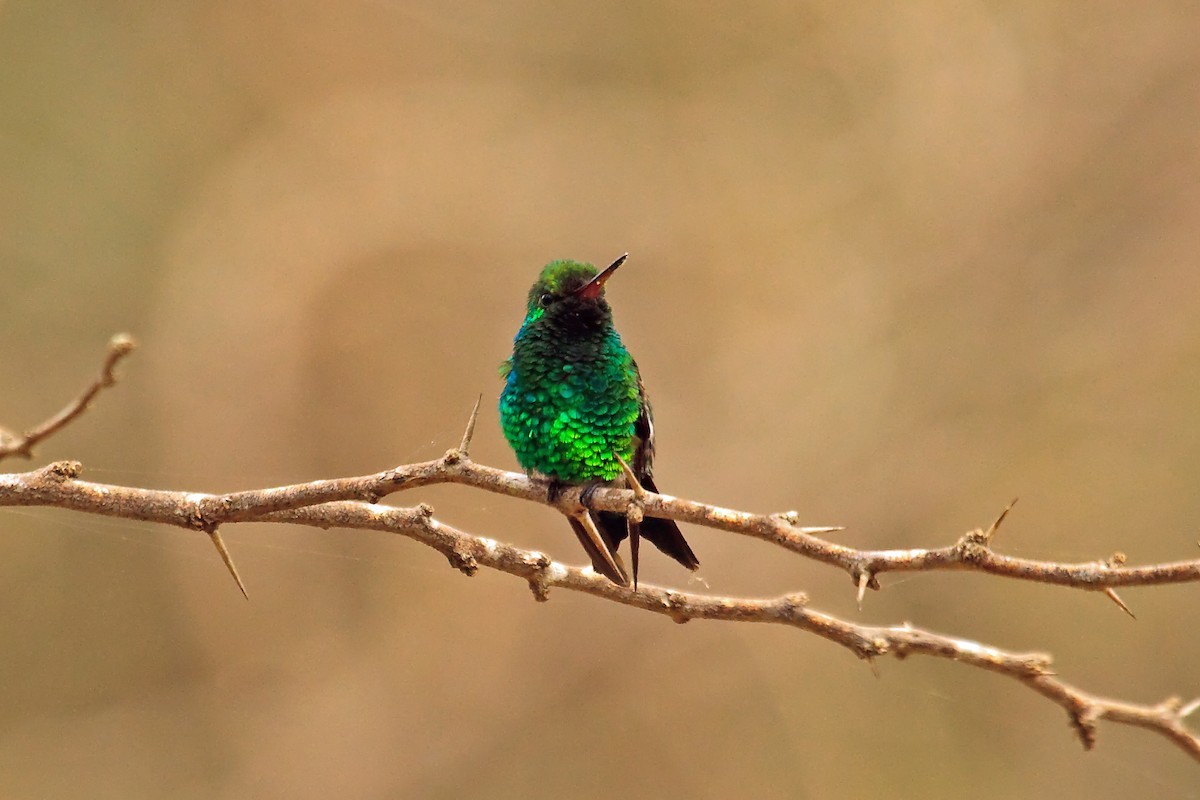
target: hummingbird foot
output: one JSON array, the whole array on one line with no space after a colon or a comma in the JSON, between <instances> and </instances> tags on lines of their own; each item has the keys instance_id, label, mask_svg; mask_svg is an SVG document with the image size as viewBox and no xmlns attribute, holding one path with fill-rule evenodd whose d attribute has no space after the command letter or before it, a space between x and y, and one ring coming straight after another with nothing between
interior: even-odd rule
<instances>
[{"instance_id":1,"label":"hummingbird foot","mask_svg":"<svg viewBox=\"0 0 1200 800\"><path fill-rule=\"evenodd\" d=\"M564 491L571 486L565 482L555 477L547 477L547 499L552 504L557 505Z\"/></svg>"},{"instance_id":2,"label":"hummingbird foot","mask_svg":"<svg viewBox=\"0 0 1200 800\"><path fill-rule=\"evenodd\" d=\"M580 504L592 511L591 501L596 490L604 486L604 483L600 481L593 481L584 486L580 493Z\"/></svg>"}]
</instances>

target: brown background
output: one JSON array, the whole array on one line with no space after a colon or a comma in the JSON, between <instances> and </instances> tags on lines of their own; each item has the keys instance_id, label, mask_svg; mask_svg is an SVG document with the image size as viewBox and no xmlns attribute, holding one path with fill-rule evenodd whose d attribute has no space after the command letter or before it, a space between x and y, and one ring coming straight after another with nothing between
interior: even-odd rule
<instances>
[{"instance_id":1,"label":"brown background","mask_svg":"<svg viewBox=\"0 0 1200 800\"><path fill-rule=\"evenodd\" d=\"M78 457L93 480L199 490L228 490L366 472L439 455L456 442L477 392L487 401L474 453L483 463L516 466L496 427L497 363L507 355L526 289L542 263L557 256L602 262L632 253L608 294L656 402L663 490L749 510L798 509L806 522L848 525L841 540L862 547L942 545L1022 497L998 544L1012 554L1083 561L1124 549L1134 562L1196 557L1200 514L1200 273L1196 261L1200 215L1200 13L1193 3L797 3L0 2L0 416L19 428L58 408L92 373L110 333L129 329L144 345L88 418L40 449L38 461ZM1083 753L1060 710L1009 680L939 661L881 662L878 677L844 650L789 630L701 622L685 625L561 591L537 606L519 581L489 573L466 581L429 549L386 535L253 525L225 531L253 598L243 602L207 542L193 534L48 510L0 512L0 796L16 798L639 797L1200 797L1198 765L1147 732L1103 726L1097 751ZM863 621L914 623L1008 647L1053 651L1062 674L1086 688L1142 701L1200 693L1197 586L1126 591L1136 623L1100 596L969 575L890 576L860 614L845 575L733 535L689 529L712 592L759 595L806 589L817 607ZM451 486L391 499L430 502L457 526L581 561L567 527L545 509ZM706 588L654 553L643 568L653 582Z\"/></svg>"}]
</instances>

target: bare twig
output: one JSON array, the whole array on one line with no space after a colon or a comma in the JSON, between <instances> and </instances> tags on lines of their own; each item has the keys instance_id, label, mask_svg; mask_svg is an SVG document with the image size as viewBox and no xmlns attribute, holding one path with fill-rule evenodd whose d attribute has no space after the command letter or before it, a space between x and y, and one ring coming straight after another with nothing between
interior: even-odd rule
<instances>
[{"instance_id":1,"label":"bare twig","mask_svg":"<svg viewBox=\"0 0 1200 800\"><path fill-rule=\"evenodd\" d=\"M1096 725L1101 720L1144 728L1165 737L1200 761L1200 736L1187 728L1184 719L1196 710L1198 702L1185 705L1174 697L1156 705L1135 704L1092 695L1061 680L1051 672L1049 655L1013 652L903 624L887 626L859 625L807 607L807 598L798 593L774 599L750 599L707 596L642 584L637 590L616 585L591 571L564 565L543 554L466 533L435 519L431 507L397 508L353 501L309 502L340 482L323 481L294 487L223 495L213 495L90 484L76 479L81 467L77 462L59 462L35 471L16 475L0 475L0 505L52 505L82 511L206 530L208 525L241 521L296 523L324 528L368 529L401 534L440 551L457 570L473 575L482 566L526 579L537 599L547 600L550 589L558 587L668 616L679 622L700 619L783 624L812 633L847 648L863 660L920 655L948 659L1007 676L1026 685L1065 709L1085 747L1094 746Z\"/></svg>"},{"instance_id":2,"label":"bare twig","mask_svg":"<svg viewBox=\"0 0 1200 800\"><path fill-rule=\"evenodd\" d=\"M110 340L106 357L102 365L100 373L78 397L52 417L19 435L0 429L0 460L15 455L30 459L36 444L60 430L85 412L94 398L104 389L113 386L116 381L114 369L121 360L135 349L137 343L127 334L117 334Z\"/></svg>"}]
</instances>

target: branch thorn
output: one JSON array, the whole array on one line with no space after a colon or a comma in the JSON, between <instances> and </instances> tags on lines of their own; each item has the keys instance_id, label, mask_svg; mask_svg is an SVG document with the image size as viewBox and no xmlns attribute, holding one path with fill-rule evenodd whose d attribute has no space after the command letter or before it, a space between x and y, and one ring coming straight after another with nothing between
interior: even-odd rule
<instances>
[{"instance_id":1,"label":"branch thorn","mask_svg":"<svg viewBox=\"0 0 1200 800\"><path fill-rule=\"evenodd\" d=\"M984 534L986 541L990 543L993 536L1004 521L1009 513L1018 501L1019 498L1014 498L999 515Z\"/></svg>"},{"instance_id":2,"label":"branch thorn","mask_svg":"<svg viewBox=\"0 0 1200 800\"><path fill-rule=\"evenodd\" d=\"M640 526L643 516L641 505L647 492L630 466L619 453L614 452L614 456L622 467L628 487L633 491L635 499L630 505L626 512L630 546L633 586L634 591L638 591L638 582L640 551Z\"/></svg>"},{"instance_id":3,"label":"branch thorn","mask_svg":"<svg viewBox=\"0 0 1200 800\"><path fill-rule=\"evenodd\" d=\"M871 573L864 569L859 573L857 595L857 603L860 613L863 609L863 605L866 590L871 580Z\"/></svg>"},{"instance_id":4,"label":"branch thorn","mask_svg":"<svg viewBox=\"0 0 1200 800\"><path fill-rule=\"evenodd\" d=\"M248 595L243 582L233 561L231 555L225 545L217 529L213 528L209 533L210 538L216 548L224 563L244 597L248 601Z\"/></svg>"},{"instance_id":5,"label":"branch thorn","mask_svg":"<svg viewBox=\"0 0 1200 800\"><path fill-rule=\"evenodd\" d=\"M482 393L480 393L475 403L458 449L462 458L466 458L469 452L469 448L473 437L477 421L482 398Z\"/></svg>"},{"instance_id":6,"label":"branch thorn","mask_svg":"<svg viewBox=\"0 0 1200 800\"><path fill-rule=\"evenodd\" d=\"M643 500L647 492L632 469L622 456L618 453L614 452L614 456L622 468L629 489L632 490L636 498L639 500Z\"/></svg>"},{"instance_id":7,"label":"branch thorn","mask_svg":"<svg viewBox=\"0 0 1200 800\"><path fill-rule=\"evenodd\" d=\"M1132 618L1136 619L1136 617L1127 605L1112 587L1106 587L1104 591L1106 595Z\"/></svg>"}]
</instances>

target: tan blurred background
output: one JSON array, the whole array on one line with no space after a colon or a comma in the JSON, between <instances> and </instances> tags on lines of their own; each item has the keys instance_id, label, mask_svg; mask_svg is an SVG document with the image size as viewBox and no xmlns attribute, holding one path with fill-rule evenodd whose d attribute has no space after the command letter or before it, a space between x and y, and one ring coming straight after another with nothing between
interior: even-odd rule
<instances>
[{"instance_id":1,"label":"tan blurred background","mask_svg":"<svg viewBox=\"0 0 1200 800\"><path fill-rule=\"evenodd\" d=\"M668 492L751 510L798 509L808 523L848 525L842 541L864 547L943 545L1022 497L998 544L1017 555L1088 561L1123 549L1134 562L1196 557L1200 526L1200 267L1200 10L1192 3L871 4L816 3L22 2L0 3L0 422L19 429L60 407L95 369L109 334L128 329L144 345L91 415L40 449L37 462L78 457L92 480L171 488L230 490L366 472L437 456L456 443L476 394L486 402L474 455L484 463L516 467L496 425L497 376L537 269L550 258L631 259L608 292L657 405L660 485ZM560 591L538 606L518 580L488 573L466 581L432 551L388 535L252 525L225 529L253 599L243 602L206 540L192 533L49 511L0 510L0 795L6 798L779 797L1200 797L1200 768L1160 738L1104 725L1096 752L1083 753L1060 710L1013 682L946 662L881 662L878 675L838 647L788 630L707 622L685 625ZM1102 597L972 575L888 576L860 614L845 575L728 534L690 529L708 589L733 595L808 590L816 607L870 623L910 622L1008 647L1052 651L1063 675L1087 689L1141 701L1200 694L1197 585L1126 591L1136 623ZM583 556L563 523L545 509L453 486L391 497L391 503L430 501L445 521L578 563ZM706 589L656 553L642 567L652 582Z\"/></svg>"}]
</instances>

